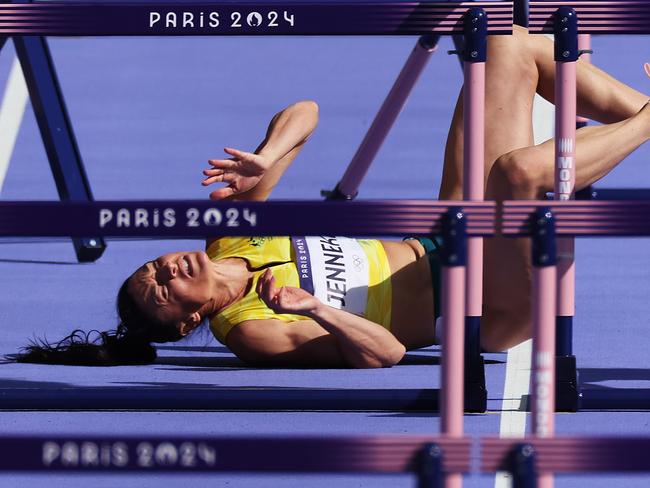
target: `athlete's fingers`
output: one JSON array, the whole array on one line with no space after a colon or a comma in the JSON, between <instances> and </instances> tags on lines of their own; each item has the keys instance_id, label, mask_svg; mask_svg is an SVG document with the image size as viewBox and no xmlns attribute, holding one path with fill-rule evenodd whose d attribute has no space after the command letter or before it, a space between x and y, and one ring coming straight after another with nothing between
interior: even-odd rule
<instances>
[{"instance_id":1,"label":"athlete's fingers","mask_svg":"<svg viewBox=\"0 0 650 488\"><path fill-rule=\"evenodd\" d=\"M221 188L210 193L209 197L213 200L219 200L230 196L234 194L235 194L235 189L230 186L222 188Z\"/></svg>"},{"instance_id":2,"label":"athlete's fingers","mask_svg":"<svg viewBox=\"0 0 650 488\"><path fill-rule=\"evenodd\" d=\"M238 175L232 172L220 171L219 174L205 178L202 182L203 186L207 186L211 184L220 182L227 183L232 183L237 179Z\"/></svg>"},{"instance_id":3,"label":"athlete's fingers","mask_svg":"<svg viewBox=\"0 0 650 488\"><path fill-rule=\"evenodd\" d=\"M215 168L222 169L233 169L238 166L238 162L231 159L212 159L207 162Z\"/></svg>"},{"instance_id":4,"label":"athlete's fingers","mask_svg":"<svg viewBox=\"0 0 650 488\"><path fill-rule=\"evenodd\" d=\"M242 159L250 158L253 154L233 148L227 147L225 149L224 147L224 152L233 156L237 158Z\"/></svg>"},{"instance_id":5,"label":"athlete's fingers","mask_svg":"<svg viewBox=\"0 0 650 488\"><path fill-rule=\"evenodd\" d=\"M218 176L222 174L227 170L223 169L204 169L203 172L204 175L209 176Z\"/></svg>"},{"instance_id":6,"label":"athlete's fingers","mask_svg":"<svg viewBox=\"0 0 650 488\"><path fill-rule=\"evenodd\" d=\"M203 180L202 180L201 184L204 186L208 186L219 181L218 177L210 177Z\"/></svg>"},{"instance_id":7,"label":"athlete's fingers","mask_svg":"<svg viewBox=\"0 0 650 488\"><path fill-rule=\"evenodd\" d=\"M272 272L267 269L260 278L258 282L258 295L268 304L274 301L275 295L274 284Z\"/></svg>"},{"instance_id":8,"label":"athlete's fingers","mask_svg":"<svg viewBox=\"0 0 650 488\"><path fill-rule=\"evenodd\" d=\"M202 184L205 186L218 182L224 181L223 177L225 172L222 170L216 170L212 171L210 170L206 170L202 173L208 177L203 179Z\"/></svg>"},{"instance_id":9,"label":"athlete's fingers","mask_svg":"<svg viewBox=\"0 0 650 488\"><path fill-rule=\"evenodd\" d=\"M258 280L256 287L256 291L258 295L258 296L264 300L265 298L264 289L263 291L264 283L264 273Z\"/></svg>"},{"instance_id":10,"label":"athlete's fingers","mask_svg":"<svg viewBox=\"0 0 650 488\"><path fill-rule=\"evenodd\" d=\"M645 63L644 65L644 69L647 75L650 77L650 63Z\"/></svg>"}]
</instances>

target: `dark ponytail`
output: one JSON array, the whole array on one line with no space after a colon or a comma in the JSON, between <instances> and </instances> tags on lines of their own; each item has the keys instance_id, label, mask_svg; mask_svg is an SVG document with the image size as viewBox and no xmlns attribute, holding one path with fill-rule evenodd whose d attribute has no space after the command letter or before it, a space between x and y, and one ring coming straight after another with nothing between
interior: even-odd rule
<instances>
[{"instance_id":1,"label":"dark ponytail","mask_svg":"<svg viewBox=\"0 0 650 488\"><path fill-rule=\"evenodd\" d=\"M76 330L59 342L50 343L42 339L33 341L18 354L9 358L18 362L73 365L102 366L148 364L156 360L156 350L151 342L175 342L183 338L174 324L164 324L153 320L144 315L128 291L128 278L120 288L117 298L117 310L121 322L115 331L105 332Z\"/></svg>"}]
</instances>

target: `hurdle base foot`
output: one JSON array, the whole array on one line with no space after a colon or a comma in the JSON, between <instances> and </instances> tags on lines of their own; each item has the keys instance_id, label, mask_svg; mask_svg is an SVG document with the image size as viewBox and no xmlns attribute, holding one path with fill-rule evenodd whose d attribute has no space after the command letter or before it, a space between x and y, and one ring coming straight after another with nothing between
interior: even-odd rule
<instances>
[{"instance_id":1,"label":"hurdle base foot","mask_svg":"<svg viewBox=\"0 0 650 488\"><path fill-rule=\"evenodd\" d=\"M465 358L465 400L464 402L465 412L474 413L483 413L487 411L487 392L485 378L485 366L483 357L480 355L476 357Z\"/></svg>"},{"instance_id":2,"label":"hurdle base foot","mask_svg":"<svg viewBox=\"0 0 650 488\"><path fill-rule=\"evenodd\" d=\"M93 237L91 238L73 238L73 243L78 262L83 263L94 262L101 257L106 248L106 244L103 238L97 237Z\"/></svg>"},{"instance_id":3,"label":"hurdle base foot","mask_svg":"<svg viewBox=\"0 0 650 488\"><path fill-rule=\"evenodd\" d=\"M572 355L568 356L556 356L556 411L563 412L577 412L580 408L580 390L578 384L578 376L576 364L576 357Z\"/></svg>"}]
</instances>

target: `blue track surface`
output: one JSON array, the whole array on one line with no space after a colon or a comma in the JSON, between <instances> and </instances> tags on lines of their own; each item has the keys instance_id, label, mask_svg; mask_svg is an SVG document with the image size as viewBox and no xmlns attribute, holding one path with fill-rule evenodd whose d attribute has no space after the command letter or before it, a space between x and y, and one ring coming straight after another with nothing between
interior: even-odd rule
<instances>
[{"instance_id":1,"label":"blue track surface","mask_svg":"<svg viewBox=\"0 0 650 488\"><path fill-rule=\"evenodd\" d=\"M273 198L312 199L337 183L414 44L415 38L358 38L112 38L51 39L52 51L94 195L98 199L207 198L200 176L208 158L220 157L225 145L251 150L258 144L273 113L298 99L315 99L321 107L320 127L275 192ZM106 330L115 326L114 295L125 276L147 259L169 251L202 248L200 241L154 241L146 242L111 242L104 256L95 264L77 264L69 242L0 243L0 299L1 353L12 353L32 336L60 337L77 328ZM407 388L436 388L440 369L432 365L437 349L410 354L407 364L379 371L249 369L205 333L183 343L161 348L159 362L147 367L85 368L0 364L0 388L71 385L232 386ZM650 251L644 239L579 240L577 247L578 288L575 349L585 382L602 387L650 386L650 361L646 355ZM0 412L0 420L4 433L266 434L273 433L436 433L440 427L436 415L398 413ZM360 198L428 198L437 196L445 138L461 78L457 60L444 54L452 45L445 39L430 63L362 187ZM413 486L409 477L369 477L275 476L265 479L249 476L27 476L0 475L0 487L73 486L120 487L241 486ZM56 193L33 114L28 107L1 195L1 199L56 199ZM620 79L648 93L650 86L641 65L650 59L646 40L619 37L594 40L595 62ZM557 416L557 431L563 433L649 433L650 413L586 412ZM498 433L506 354L496 354L487 369L491 413L466 417L467 433ZM650 146L640 149L605 179L601 186L650 187ZM649 478L566 477L556 486L647 486ZM0 57L0 83L6 78L12 50L8 45ZM494 486L494 477L469 478L465 487Z\"/></svg>"}]
</instances>

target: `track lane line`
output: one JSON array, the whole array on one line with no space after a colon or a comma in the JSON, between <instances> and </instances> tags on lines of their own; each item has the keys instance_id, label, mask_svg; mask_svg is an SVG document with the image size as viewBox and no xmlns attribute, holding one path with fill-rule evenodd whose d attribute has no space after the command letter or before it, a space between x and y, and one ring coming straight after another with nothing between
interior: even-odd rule
<instances>
[{"instance_id":1,"label":"track lane line","mask_svg":"<svg viewBox=\"0 0 650 488\"><path fill-rule=\"evenodd\" d=\"M526 431L527 409L527 401L529 392L531 369L532 340L528 340L508 350L505 382L500 423L500 437L523 437ZM511 476L505 472L498 472L495 477L495 488L511 488Z\"/></svg>"}]
</instances>

